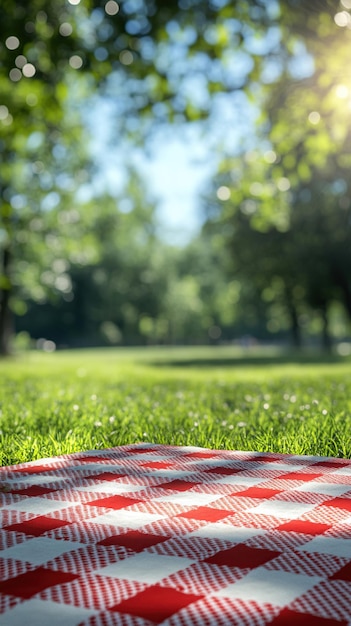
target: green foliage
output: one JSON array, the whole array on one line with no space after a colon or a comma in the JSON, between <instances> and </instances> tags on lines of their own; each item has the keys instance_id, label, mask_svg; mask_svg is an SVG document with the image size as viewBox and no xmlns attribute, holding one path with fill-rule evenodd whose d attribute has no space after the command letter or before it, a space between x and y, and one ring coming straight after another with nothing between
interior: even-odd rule
<instances>
[{"instance_id":1,"label":"green foliage","mask_svg":"<svg viewBox=\"0 0 351 626\"><path fill-rule=\"evenodd\" d=\"M244 150L240 156L228 157L221 163L214 188L204 204L212 207L206 227L206 231L221 233L223 243L231 250L233 276L247 285L250 299L258 308L260 301L268 330L280 331L290 324L293 330L295 342L299 342L299 327L306 314L311 318L316 312L319 316L325 346L329 344L328 317L336 302L342 303L347 314L351 317L351 281L350 186L347 172L350 149L349 106L351 91L345 76L350 42L349 13L337 13L332 3L322 2L313 11L305 5L292 12L289 3L281 3L280 28L282 54L277 78L259 89L261 113L257 134L257 150Z\"/></svg>"},{"instance_id":2,"label":"green foliage","mask_svg":"<svg viewBox=\"0 0 351 626\"><path fill-rule=\"evenodd\" d=\"M94 94L98 92L116 100L116 128L119 133L143 134L144 125L140 121L140 113L161 120L199 119L207 115L211 102L209 96L212 89L229 88L219 59L234 32L237 44L241 45L249 22L261 29L264 25L267 13L258 1L256 14L248 12L245 3L238 3L234 13L239 20L234 25L227 7L204 2L143 2L87 1L36 0L32 3L10 0L3 6L0 28L0 147L4 162L0 177L1 214L0 229L0 352L7 352L11 326L8 308L20 313L22 300L30 298L41 303L60 292L68 294L68 269L74 256L84 258L84 264L91 266L99 257L99 243L87 219L82 219L83 207L77 207L76 191L92 176L86 148L88 141L81 109L91 106ZM191 81L196 75L202 83L203 97L195 99ZM67 238L67 228L75 211L79 213ZM58 277L53 266L64 268ZM246 82L250 68L242 78ZM76 227L78 220L85 228Z\"/></svg>"},{"instance_id":3,"label":"green foliage","mask_svg":"<svg viewBox=\"0 0 351 626\"><path fill-rule=\"evenodd\" d=\"M296 355L262 350L241 351L234 348L217 348L123 349L45 354L33 352L12 361L0 362L2 381L0 396L1 410L0 461L3 465L87 449L97 449L140 441L178 445L194 445L207 447L335 456L351 458L350 425L350 361L334 358L323 362L317 354Z\"/></svg>"},{"instance_id":4,"label":"green foliage","mask_svg":"<svg viewBox=\"0 0 351 626\"><path fill-rule=\"evenodd\" d=\"M348 219L349 124L346 102L349 86L340 80L347 68L350 30L347 26L347 11L336 15L334 3L324 0L310 6L301 0L282 2L205 2L201 0L154 0L121 2L98 0L37 0L30 2L9 0L3 8L0 29L0 148L4 159L0 177L0 351L6 352L11 326L9 306L16 315L36 316L44 334L48 313L61 341L66 321L73 331L96 342L205 340L231 337L234 329L262 326L262 317L267 316L272 328L279 317L283 330L289 317L297 324L298 308L321 308L323 317L331 303L342 299L351 314L351 290L347 272L349 239L343 226ZM154 210L133 173L126 189L134 204L131 216L121 217L113 199L102 195L90 203L80 203L78 191L92 179L93 168L83 111L93 106L96 93L109 99L116 116L114 132L119 139L127 135L141 142L154 123L209 120L222 94L244 91L261 111L262 154L246 153L245 160L229 159L221 168L221 186L230 191L231 206L244 217L222 212L225 233L236 250L236 259L230 275L227 256L213 249L207 236L202 244L210 249L204 253L191 249L183 256L196 259L199 268L183 270L177 255L161 246L156 250ZM305 226L303 194L308 186L315 211L310 226L320 225L318 242L312 241L313 263L306 253L306 238L296 235ZM338 232L328 250L333 259L332 267L323 261L327 230L333 228ZM249 246L263 261L255 266L247 252ZM344 212L332 217L333 197ZM247 268L245 276L232 275L239 264ZM287 249L283 263L277 262L277 250ZM327 182L320 194L320 178ZM212 264L220 263L221 271L213 270ZM222 173L231 170L229 181Z\"/></svg>"}]
</instances>

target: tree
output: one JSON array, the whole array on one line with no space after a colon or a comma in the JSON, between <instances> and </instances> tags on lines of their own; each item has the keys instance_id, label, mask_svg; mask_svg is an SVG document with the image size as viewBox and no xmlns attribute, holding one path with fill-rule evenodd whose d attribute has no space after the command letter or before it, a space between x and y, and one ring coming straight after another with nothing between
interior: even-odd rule
<instances>
[{"instance_id":1,"label":"tree","mask_svg":"<svg viewBox=\"0 0 351 626\"><path fill-rule=\"evenodd\" d=\"M328 309L335 300L342 301L349 315L351 311L350 254L351 249L349 165L350 143L349 107L345 106L351 92L344 80L350 40L350 14L345 9L338 12L331 3L315 2L309 10L291 11L291 3L281 4L281 33L286 35L284 48L301 52L299 65L292 64L293 58L290 54L281 57L275 68L275 79L261 85L261 115L256 150L247 150L240 156L230 156L221 163L217 179L217 197L212 204L214 211L212 221L226 224L226 237L232 253L233 270L250 282L256 294L274 307L281 306L289 316L295 343L300 343L299 318L307 307L318 310L322 320L324 345L329 346ZM288 17L291 22L290 36L287 31Z\"/></svg>"},{"instance_id":2,"label":"tree","mask_svg":"<svg viewBox=\"0 0 351 626\"><path fill-rule=\"evenodd\" d=\"M216 92L241 90L254 78L256 61L260 58L248 45L254 34L264 30L275 19L269 4L256 0L236 3L234 8L227 1L173 0L166 3L160 0L129 0L119 5L113 0L35 0L29 4L23 0L9 0L2 8L0 31L1 92L0 115L0 137L2 153L6 166L2 168L0 180L1 204L1 265L0 352L7 353L11 310L18 295L18 284L14 283L13 274L20 275L17 269L18 253L17 244L18 226L27 234L28 247L37 239L27 224L39 219L45 222L48 210L39 208L46 197L56 193L61 198L63 191L75 192L70 182L62 183L64 175L57 176L57 160L61 160L60 169L66 164L66 177L70 163L71 173L83 170L82 155L72 148L84 145L84 125L80 115L81 105L88 93L101 92L115 102L120 121L116 126L120 132L124 127L129 131L142 130L140 112L162 121L198 119L208 116ZM239 50L243 61L241 72L230 68ZM77 115L74 124L70 123L73 111ZM195 84L198 88L196 97L193 88ZM81 183L79 175L75 187Z\"/></svg>"},{"instance_id":3,"label":"tree","mask_svg":"<svg viewBox=\"0 0 351 626\"><path fill-rule=\"evenodd\" d=\"M2 353L8 349L9 306L13 301L14 290L13 277L18 259L15 242L19 221L27 233L30 247L32 236L27 220L37 217L38 198L62 191L62 179L55 175L57 153L61 153L61 165L67 158L67 149L70 154L70 165L75 172L81 170L81 156L72 149L74 145L83 145L84 124L80 116L87 93L99 92L114 101L119 120L115 131L134 133L143 131L144 125L140 120L140 114L162 121L198 120L209 116L217 95L250 89L257 95L257 87L269 70L269 63L283 54L288 59L295 54L282 37L277 37L277 29L284 33L289 27L294 37L299 30L313 32L313 15L318 14L322 37L325 18L333 14L332 4L326 0L315 2L309 10L301 0L279 4L262 0L240 1L233 6L229 0L172 0L166 3L161 0L129 0L119 4L113 0L36 0L29 2L10 0L2 7L0 56L1 68L0 85L2 96L0 110L2 151L7 165L2 171L0 180L2 227L0 346ZM36 161L45 165L37 167L38 184L32 197L33 147L37 131L41 134ZM72 137L70 120L73 110L78 116L75 126L76 138ZM296 19L301 10L305 17ZM45 221L47 213L38 216Z\"/></svg>"}]
</instances>

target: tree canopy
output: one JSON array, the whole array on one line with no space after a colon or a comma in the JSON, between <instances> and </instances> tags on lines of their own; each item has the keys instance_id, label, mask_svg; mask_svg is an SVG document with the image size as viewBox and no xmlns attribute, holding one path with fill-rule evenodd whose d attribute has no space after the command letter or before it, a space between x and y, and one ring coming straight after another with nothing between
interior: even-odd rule
<instances>
[{"instance_id":1,"label":"tree canopy","mask_svg":"<svg viewBox=\"0 0 351 626\"><path fill-rule=\"evenodd\" d=\"M88 148L86 109L94 109L94 95L110 100L115 115L110 137L126 134L138 140L153 123L177 123L203 120L216 121L217 104L224 95L244 94L260 114L257 126L257 150L234 147L219 167L214 199L206 204L216 216L209 220L229 225L220 242L228 241L232 252L231 273L227 274L227 256L221 257L223 281L231 280L236 294L236 272L245 267L246 285L241 294L265 293L267 307L269 287L288 312L296 331L300 302L325 311L331 301L340 299L351 313L351 288L348 276L350 131L348 98L351 89L347 75L351 17L349 0L342 0L338 9L331 0L285 0L259 0L231 2L227 0L122 0L35 0L29 2L10 0L3 6L0 27L0 145L3 163L0 173L0 351L6 353L12 322L11 311L24 314L28 301L44 303L48 298L62 297L61 306L67 306L80 288L89 291L93 265L109 266L109 247L119 247L112 264L122 267L131 284L142 268L135 270L117 258L127 255L128 247L121 236L112 237L116 223L129 223L137 241L135 219L153 228L154 218L139 198L129 218L118 210L122 197L79 200L79 189L94 176L94 159ZM183 275L179 264L179 283L163 302L146 303L148 292L160 293L168 278L159 274L155 283L141 281L140 292L122 298L121 278L107 284L121 313L97 319L98 325L108 321L111 336L133 318L130 310L138 311L143 332L167 338L166 323L153 321L171 316L174 299L192 304L213 328L231 316L202 305L207 290L201 272L195 281ZM254 255L259 249L264 260L256 272ZM103 280L97 288L103 301ZM145 284L144 300L136 304ZM211 242L207 264L214 252ZM152 261L145 271L152 276ZM134 195L127 186L124 194ZM240 108L236 124L241 124Z\"/></svg>"},{"instance_id":2,"label":"tree canopy","mask_svg":"<svg viewBox=\"0 0 351 626\"><path fill-rule=\"evenodd\" d=\"M341 302L350 317L351 311L350 253L351 247L351 227L349 171L350 157L350 113L351 91L347 70L351 20L346 0L338 13L329 5L330 11L320 10L326 3L314 3L315 12L307 16L304 11L292 13L292 27L298 36L292 44L303 46L302 64L291 66L291 58L281 59L278 77L263 89L258 143L256 149L223 159L218 173L213 225L216 221L230 225L226 239L232 252L234 268L253 285L260 297L271 305L271 311L280 310L280 327L284 322L283 307L293 329L295 341L299 342L299 321L308 307L319 312L324 335L324 344L328 344L328 313L333 302Z\"/></svg>"}]
</instances>

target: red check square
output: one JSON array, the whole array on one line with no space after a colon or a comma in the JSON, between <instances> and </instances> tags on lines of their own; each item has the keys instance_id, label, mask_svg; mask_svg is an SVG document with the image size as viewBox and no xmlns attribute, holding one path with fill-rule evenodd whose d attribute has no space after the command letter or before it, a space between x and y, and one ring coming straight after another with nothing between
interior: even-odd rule
<instances>
[{"instance_id":1,"label":"red check square","mask_svg":"<svg viewBox=\"0 0 351 626\"><path fill-rule=\"evenodd\" d=\"M335 498L331 500L323 502L324 503L320 506L327 506L334 507L346 510L351 512L351 499L350 499L339 497Z\"/></svg>"},{"instance_id":2,"label":"red check square","mask_svg":"<svg viewBox=\"0 0 351 626\"><path fill-rule=\"evenodd\" d=\"M242 491L231 494L230 495L237 497L237 496L244 497L256 498L261 499L268 499L273 497L278 494L282 493L282 490L276 490L267 488L251 487Z\"/></svg>"},{"instance_id":3,"label":"red check square","mask_svg":"<svg viewBox=\"0 0 351 626\"><path fill-rule=\"evenodd\" d=\"M245 460L256 462L273 463L280 459L273 456L259 455L257 456L253 456L250 458Z\"/></svg>"},{"instance_id":4,"label":"red check square","mask_svg":"<svg viewBox=\"0 0 351 626\"><path fill-rule=\"evenodd\" d=\"M317 523L308 521L304 521L296 519L282 524L275 529L281 531L294 532L301 533L309 535L318 535L322 534L331 528L332 526L331 524Z\"/></svg>"},{"instance_id":5,"label":"red check square","mask_svg":"<svg viewBox=\"0 0 351 626\"><path fill-rule=\"evenodd\" d=\"M149 620L157 624L162 622L188 605L202 599L203 596L199 596L191 594L186 594L176 590L177 589L163 587L159 585L153 585L133 597L113 606L108 610L120 613L126 613L130 615L141 617L145 620Z\"/></svg>"},{"instance_id":6,"label":"red check square","mask_svg":"<svg viewBox=\"0 0 351 626\"><path fill-rule=\"evenodd\" d=\"M252 548L244 544L238 544L232 548L219 552L204 560L205 563L223 566L223 565L233 567L253 569L262 565L281 555L281 553L273 550Z\"/></svg>"},{"instance_id":7,"label":"red check square","mask_svg":"<svg viewBox=\"0 0 351 626\"><path fill-rule=\"evenodd\" d=\"M110 546L122 546L130 549L135 552L139 552L145 549L163 542L171 538L167 536L160 536L144 533L137 530L134 531L130 531L121 535L113 535L98 542L97 545Z\"/></svg>"},{"instance_id":8,"label":"red check square","mask_svg":"<svg viewBox=\"0 0 351 626\"><path fill-rule=\"evenodd\" d=\"M33 485L29 487L24 489L17 489L10 492L13 494L28 496L38 496L55 491L59 490L58 489L57 487L53 488L49 488L40 486Z\"/></svg>"},{"instance_id":9,"label":"red check square","mask_svg":"<svg viewBox=\"0 0 351 626\"><path fill-rule=\"evenodd\" d=\"M294 472L286 474L285 474L281 476L281 479L305 481L312 481L324 475L320 473L316 474L311 474L300 472Z\"/></svg>"},{"instance_id":10,"label":"red check square","mask_svg":"<svg viewBox=\"0 0 351 626\"><path fill-rule=\"evenodd\" d=\"M155 486L155 488L167 489L171 490L182 491L186 491L194 487L199 484L196 482L189 482L178 479L172 481Z\"/></svg>"},{"instance_id":11,"label":"red check square","mask_svg":"<svg viewBox=\"0 0 351 626\"><path fill-rule=\"evenodd\" d=\"M89 464L92 463L101 463L105 461L109 461L111 460L109 457L97 456L90 455L87 457L76 458L75 461L80 465L85 463Z\"/></svg>"},{"instance_id":12,"label":"red check square","mask_svg":"<svg viewBox=\"0 0 351 626\"><path fill-rule=\"evenodd\" d=\"M203 459L208 459L210 460L215 458L215 454L214 454L210 452L203 452L199 451L199 452L190 452L185 455L188 460L188 458Z\"/></svg>"},{"instance_id":13,"label":"red check square","mask_svg":"<svg viewBox=\"0 0 351 626\"><path fill-rule=\"evenodd\" d=\"M349 467L349 465L344 463L341 459L340 461L335 460L331 461L327 460L325 461L321 461L313 464L313 467L322 467L329 468L327 467L340 469L344 467Z\"/></svg>"},{"instance_id":14,"label":"red check square","mask_svg":"<svg viewBox=\"0 0 351 626\"><path fill-rule=\"evenodd\" d=\"M350 562L345 565L339 570L334 573L330 578L333 579L342 580L351 582L351 562Z\"/></svg>"},{"instance_id":15,"label":"red check square","mask_svg":"<svg viewBox=\"0 0 351 626\"><path fill-rule=\"evenodd\" d=\"M15 596L24 599L28 599L47 588L66 583L68 583L80 577L76 574L72 574L64 572L53 571L44 567L40 567L36 569L17 576L4 581L0 582L0 593Z\"/></svg>"},{"instance_id":16,"label":"red check square","mask_svg":"<svg viewBox=\"0 0 351 626\"><path fill-rule=\"evenodd\" d=\"M57 470L58 468L52 466L44 465L32 465L34 466L30 466L19 468L12 470L16 473L21 473L36 474L38 473L49 472Z\"/></svg>"},{"instance_id":17,"label":"red check square","mask_svg":"<svg viewBox=\"0 0 351 626\"><path fill-rule=\"evenodd\" d=\"M30 520L4 527L5 530L9 531L13 531L30 535L35 536L39 536L50 530L54 530L63 526L66 526L69 522L54 518L43 515L44 516L38 516Z\"/></svg>"},{"instance_id":18,"label":"red check square","mask_svg":"<svg viewBox=\"0 0 351 626\"><path fill-rule=\"evenodd\" d=\"M137 449L130 448L128 451L128 455L133 455L137 456L138 455L142 455L148 453L153 453L158 452L155 448L154 446L144 446L146 447L135 448ZM157 458L157 454L155 454L156 459Z\"/></svg>"},{"instance_id":19,"label":"red check square","mask_svg":"<svg viewBox=\"0 0 351 626\"><path fill-rule=\"evenodd\" d=\"M155 461L149 461L151 462L141 463L140 466L147 469L167 469L171 467L173 465L169 462Z\"/></svg>"},{"instance_id":20,"label":"red check square","mask_svg":"<svg viewBox=\"0 0 351 626\"><path fill-rule=\"evenodd\" d=\"M214 509L210 507L203 506L197 508L190 511L179 514L174 517L181 517L193 519L209 521L210 522L215 522L233 514L232 511L218 509Z\"/></svg>"},{"instance_id":21,"label":"red check square","mask_svg":"<svg viewBox=\"0 0 351 626\"><path fill-rule=\"evenodd\" d=\"M210 474L214 473L212 474L229 475L233 475L242 471L242 469L237 469L222 467L213 467L215 468L208 469L204 471L205 474L209 473Z\"/></svg>"},{"instance_id":22,"label":"red check square","mask_svg":"<svg viewBox=\"0 0 351 626\"><path fill-rule=\"evenodd\" d=\"M99 499L88 502L86 504L91 506L111 508L116 510L121 509L143 501L142 500L117 495L113 496Z\"/></svg>"},{"instance_id":23,"label":"red check square","mask_svg":"<svg viewBox=\"0 0 351 626\"><path fill-rule=\"evenodd\" d=\"M323 618L319 616L310 615L298 612L285 608L270 622L270 626L340 626L348 626L348 622L344 620L335 620L331 618Z\"/></svg>"},{"instance_id":24,"label":"red check square","mask_svg":"<svg viewBox=\"0 0 351 626\"><path fill-rule=\"evenodd\" d=\"M103 472L100 474L92 476L90 475L81 477L80 480L90 480L94 481L94 483L99 480L104 481L111 481L116 480L125 476L125 474L116 473L110 472Z\"/></svg>"}]
</instances>

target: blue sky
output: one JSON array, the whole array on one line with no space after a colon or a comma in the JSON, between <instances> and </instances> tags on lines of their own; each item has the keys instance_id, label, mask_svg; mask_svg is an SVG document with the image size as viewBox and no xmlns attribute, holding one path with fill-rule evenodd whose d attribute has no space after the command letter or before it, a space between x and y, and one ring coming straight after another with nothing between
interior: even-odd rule
<instances>
[{"instance_id":1,"label":"blue sky","mask_svg":"<svg viewBox=\"0 0 351 626\"><path fill-rule=\"evenodd\" d=\"M127 145L111 145L110 137L112 121L100 111L99 122L94 124L95 130L92 142L92 149L95 157L100 166L101 173L94 183L95 188L106 188L111 193L118 193L123 186L124 176L124 166L128 163L136 166L156 202L160 233L168 242L176 244L185 244L194 236L201 226L202 220L199 204L199 197L202 190L214 173L217 159L208 144L195 127L164 126L152 136L145 150Z\"/></svg>"},{"instance_id":2,"label":"blue sky","mask_svg":"<svg viewBox=\"0 0 351 626\"><path fill-rule=\"evenodd\" d=\"M156 129L148 142L146 149L136 148L118 142L117 133L115 143L111 138L114 126L113 117L108 102L100 102L93 116L93 131L92 150L103 172L95 185L101 188L105 187L111 193L118 192L122 188L124 165L133 163L139 170L158 206L159 231L168 242L181 245L187 243L198 231L202 222L200 196L215 174L217 164L225 153L233 153L238 146L245 144L248 148L253 140L254 122L257 111L248 104L244 94L237 92L231 96L219 98L214 107L212 120L205 126L196 123L179 125L165 124Z\"/></svg>"},{"instance_id":3,"label":"blue sky","mask_svg":"<svg viewBox=\"0 0 351 626\"><path fill-rule=\"evenodd\" d=\"M165 140L155 139L150 156L138 155L136 161L147 182L151 192L158 201L159 227L164 237L172 243L185 243L200 229L202 218L199 202L200 194L215 172L216 158L207 148L203 141L193 133L191 138L188 133L179 134L175 129L169 129Z\"/></svg>"}]
</instances>

